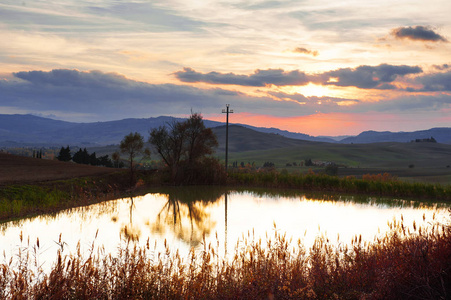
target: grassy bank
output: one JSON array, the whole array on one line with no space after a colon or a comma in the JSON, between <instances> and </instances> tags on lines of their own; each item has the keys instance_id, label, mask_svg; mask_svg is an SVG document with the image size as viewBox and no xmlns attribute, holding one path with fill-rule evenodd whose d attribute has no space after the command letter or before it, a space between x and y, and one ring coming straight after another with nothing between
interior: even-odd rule
<instances>
[{"instance_id":1,"label":"grassy bank","mask_svg":"<svg viewBox=\"0 0 451 300\"><path fill-rule=\"evenodd\" d=\"M40 267L35 254L39 248L39 241L20 249L14 260L0 265L0 298L5 299L448 299L451 294L451 227L435 223L432 230L414 227L411 233L402 222L392 223L392 231L372 243L363 243L357 236L349 246L333 246L326 238L318 238L309 250L301 242L293 243L275 229L274 236L266 241L247 239L237 244L235 251L225 258L219 255L216 247L207 244L200 252L193 252L187 257L182 257L177 253L172 253L167 246L165 253L156 254L150 244L141 248L134 247L125 240L116 253L104 256L91 253L85 256L80 253L64 256L63 243L59 241L61 248L50 271L45 273Z\"/></svg>"},{"instance_id":2,"label":"grassy bank","mask_svg":"<svg viewBox=\"0 0 451 300\"><path fill-rule=\"evenodd\" d=\"M85 177L23 185L8 185L0 188L0 222L12 219L45 213L49 213L68 208L87 205L122 196L129 192L143 190L151 186L162 186L166 184L164 172L139 172L136 186L130 188L128 171L124 171L98 176ZM400 181L388 174L364 175L359 179L352 176L340 177L314 173L302 174L273 171L259 172L230 172L226 183L231 186L278 188L285 188L318 192L358 194L405 198L424 199L435 201L451 201L451 185L446 185Z\"/></svg>"},{"instance_id":3,"label":"grassy bank","mask_svg":"<svg viewBox=\"0 0 451 300\"><path fill-rule=\"evenodd\" d=\"M45 213L52 213L63 209L87 205L110 199L114 199L130 191L130 181L128 172L124 171L98 176L83 177L64 180L50 181L31 184L16 184L3 186L0 190L0 221L40 214ZM150 177L143 173L141 177L146 178ZM143 184L142 179L138 183Z\"/></svg>"},{"instance_id":4,"label":"grassy bank","mask_svg":"<svg viewBox=\"0 0 451 300\"><path fill-rule=\"evenodd\" d=\"M394 177L389 174L363 175L360 180L352 176L343 177L331 176L324 174L316 174L312 172L305 174L296 174L285 172L274 171L252 172L233 172L229 174L229 183L235 185L254 186L263 187L294 188L309 191L319 191L345 193L353 193L383 196L402 197L437 200L444 201L451 201L451 185L445 185L425 183L399 181Z\"/></svg>"}]
</instances>

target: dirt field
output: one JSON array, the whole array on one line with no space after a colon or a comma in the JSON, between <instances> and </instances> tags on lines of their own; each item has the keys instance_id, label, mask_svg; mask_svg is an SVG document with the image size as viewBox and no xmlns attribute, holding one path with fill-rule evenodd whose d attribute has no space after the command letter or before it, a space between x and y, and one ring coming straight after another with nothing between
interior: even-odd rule
<instances>
[{"instance_id":1,"label":"dirt field","mask_svg":"<svg viewBox=\"0 0 451 300\"><path fill-rule=\"evenodd\" d=\"M83 165L70 162L62 162L55 160L38 159L36 158L24 157L3 153L0 152L0 185L19 183L30 183L79 177L101 175L116 172L118 169Z\"/></svg>"}]
</instances>

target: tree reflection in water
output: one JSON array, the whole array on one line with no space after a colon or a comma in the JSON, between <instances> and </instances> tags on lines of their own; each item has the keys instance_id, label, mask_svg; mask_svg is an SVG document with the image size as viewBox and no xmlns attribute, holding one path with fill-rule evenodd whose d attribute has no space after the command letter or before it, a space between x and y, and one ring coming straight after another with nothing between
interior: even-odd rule
<instances>
[{"instance_id":1,"label":"tree reflection in water","mask_svg":"<svg viewBox=\"0 0 451 300\"><path fill-rule=\"evenodd\" d=\"M139 226L134 226L133 223L133 209L135 208L134 201L133 197L130 197L129 200L130 205L129 214L129 224L124 224L121 228L121 229L120 233L128 240L134 241L138 241L141 234L141 230Z\"/></svg>"},{"instance_id":2,"label":"tree reflection in water","mask_svg":"<svg viewBox=\"0 0 451 300\"><path fill-rule=\"evenodd\" d=\"M168 230L172 231L176 237L189 244L190 247L195 247L201 243L204 235L208 236L213 228L215 227L216 223L211 217L207 209L209 205L217 201L222 197L226 190L222 188L213 188L209 187L204 189L201 187L185 187L181 188L168 188L158 191L162 194L166 194L167 201L158 214L154 223L150 225L151 231L162 235Z\"/></svg>"}]
</instances>

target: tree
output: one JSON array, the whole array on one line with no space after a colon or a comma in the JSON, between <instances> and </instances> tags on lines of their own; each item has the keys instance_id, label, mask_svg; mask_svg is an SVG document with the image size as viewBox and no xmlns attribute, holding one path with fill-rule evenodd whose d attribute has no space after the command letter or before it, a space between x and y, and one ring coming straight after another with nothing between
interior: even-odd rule
<instances>
[{"instance_id":1,"label":"tree","mask_svg":"<svg viewBox=\"0 0 451 300\"><path fill-rule=\"evenodd\" d=\"M68 145L66 148L62 147L61 148L59 153L57 157L58 160L63 161L70 161L72 158L70 151L70 149Z\"/></svg>"},{"instance_id":2,"label":"tree","mask_svg":"<svg viewBox=\"0 0 451 300\"><path fill-rule=\"evenodd\" d=\"M133 185L134 177L134 171L136 167L134 161L136 156L143 154L150 155L150 152L146 149L144 149L144 139L139 133L135 132L128 135L124 137L120 144L120 152L128 155L128 159L130 171L130 184Z\"/></svg>"},{"instance_id":3,"label":"tree","mask_svg":"<svg viewBox=\"0 0 451 300\"><path fill-rule=\"evenodd\" d=\"M114 167L117 168L122 168L123 163L121 162L120 161L120 154L118 152L114 152L112 155L112 159L114 163Z\"/></svg>"},{"instance_id":4,"label":"tree","mask_svg":"<svg viewBox=\"0 0 451 300\"><path fill-rule=\"evenodd\" d=\"M96 163L99 166L103 166L112 168L113 167L113 163L109 157L108 155L104 155L97 158Z\"/></svg>"},{"instance_id":5,"label":"tree","mask_svg":"<svg viewBox=\"0 0 451 300\"><path fill-rule=\"evenodd\" d=\"M217 140L211 129L205 127L201 114L195 113L190 116L190 117L185 123L186 128L187 158L189 164L193 163L200 158L213 153L213 149L218 146Z\"/></svg>"},{"instance_id":6,"label":"tree","mask_svg":"<svg viewBox=\"0 0 451 300\"><path fill-rule=\"evenodd\" d=\"M94 166L97 165L98 165L97 156L96 158L96 153L94 152L90 155L89 156L89 164Z\"/></svg>"},{"instance_id":7,"label":"tree","mask_svg":"<svg viewBox=\"0 0 451 300\"><path fill-rule=\"evenodd\" d=\"M82 164L83 162L83 152L81 148L73 155L72 159L75 163Z\"/></svg>"},{"instance_id":8,"label":"tree","mask_svg":"<svg viewBox=\"0 0 451 300\"><path fill-rule=\"evenodd\" d=\"M195 168L206 156L212 154L215 148L218 144L215 136L211 129L205 127L201 114L196 113L192 113L188 120L181 122L175 122L151 130L149 140L167 166L170 171L172 181L177 181L179 177L192 177Z\"/></svg>"},{"instance_id":9,"label":"tree","mask_svg":"<svg viewBox=\"0 0 451 300\"><path fill-rule=\"evenodd\" d=\"M314 164L310 158L309 159L305 159L305 166L313 166Z\"/></svg>"},{"instance_id":10,"label":"tree","mask_svg":"<svg viewBox=\"0 0 451 300\"><path fill-rule=\"evenodd\" d=\"M171 172L171 178L175 179L177 171L177 168L180 162L182 155L184 139L184 127L182 123L176 122L177 123L168 124L169 129L165 126L160 126L159 128L155 128L150 132L150 136L149 141L156 149L158 153L162 159L167 165Z\"/></svg>"}]
</instances>

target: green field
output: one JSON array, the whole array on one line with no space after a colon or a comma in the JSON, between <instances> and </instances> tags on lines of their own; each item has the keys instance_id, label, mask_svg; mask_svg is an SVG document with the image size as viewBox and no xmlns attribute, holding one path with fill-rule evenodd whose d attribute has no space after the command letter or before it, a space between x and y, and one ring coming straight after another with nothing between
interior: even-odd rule
<instances>
[{"instance_id":1,"label":"green field","mask_svg":"<svg viewBox=\"0 0 451 300\"><path fill-rule=\"evenodd\" d=\"M340 166L338 176L346 176L353 175L358 177L367 174L390 173L402 180L409 181L429 182L445 184L451 184L451 145L436 143L399 143L395 142L362 144L346 144L313 142L287 138L280 135L263 133L239 126L234 125L229 127L229 164L236 163L253 164L257 167L261 167L266 162L273 162L278 170L285 169L290 172L299 172L304 173L310 170L321 172L325 167L304 167L298 166L307 159L319 162L332 162ZM215 156L224 162L225 154L225 126L213 129L219 143ZM117 144L104 147L88 147L89 153L96 152L97 156L109 155L118 150ZM154 151L151 158L153 162L161 160ZM297 166L286 166L295 162ZM148 159L142 162L149 163Z\"/></svg>"},{"instance_id":2,"label":"green field","mask_svg":"<svg viewBox=\"0 0 451 300\"><path fill-rule=\"evenodd\" d=\"M312 142L290 139L277 135L260 133L244 128L232 126L229 133L229 163L238 162L238 165L242 162L261 166L266 162L273 162L277 169L286 169L290 172L296 171L307 172L310 168L315 171L321 171L325 167L300 167L300 163L308 159L319 162L332 162L340 166L338 173L339 176L374 174L386 172L396 176L400 179L408 181L417 181L432 182L444 184L451 184L451 145L436 143L397 143L343 144ZM215 156L224 160L225 146L224 148L225 133L217 132L218 139L221 143ZM286 165L296 162L297 167Z\"/></svg>"}]
</instances>

